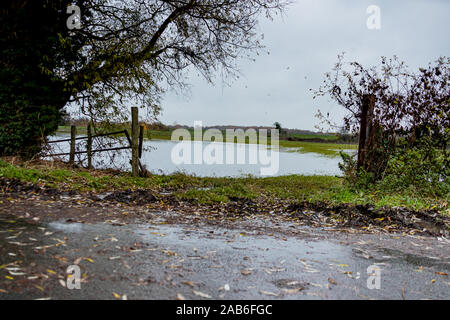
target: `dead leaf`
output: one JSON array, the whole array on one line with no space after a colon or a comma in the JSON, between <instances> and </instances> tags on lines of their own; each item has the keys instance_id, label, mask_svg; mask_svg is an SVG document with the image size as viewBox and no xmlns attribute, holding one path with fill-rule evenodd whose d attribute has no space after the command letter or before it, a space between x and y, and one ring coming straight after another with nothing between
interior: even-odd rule
<instances>
[{"instance_id":1,"label":"dead leaf","mask_svg":"<svg viewBox=\"0 0 450 320\"><path fill-rule=\"evenodd\" d=\"M276 297L280 295L269 291L260 290L259 293L262 294L270 296L274 296Z\"/></svg>"},{"instance_id":2,"label":"dead leaf","mask_svg":"<svg viewBox=\"0 0 450 320\"><path fill-rule=\"evenodd\" d=\"M211 299L211 296L202 292L193 290L193 293L198 296L204 298Z\"/></svg>"},{"instance_id":3,"label":"dead leaf","mask_svg":"<svg viewBox=\"0 0 450 320\"><path fill-rule=\"evenodd\" d=\"M196 287L195 286L195 284L191 281L184 281L180 283L190 286L192 288Z\"/></svg>"},{"instance_id":4,"label":"dead leaf","mask_svg":"<svg viewBox=\"0 0 450 320\"><path fill-rule=\"evenodd\" d=\"M252 274L252 271L247 269L243 269L242 271L241 269L241 274L245 276Z\"/></svg>"},{"instance_id":5,"label":"dead leaf","mask_svg":"<svg viewBox=\"0 0 450 320\"><path fill-rule=\"evenodd\" d=\"M113 294L112 292L113 296L117 299L120 299L122 297L118 294L113 292Z\"/></svg>"},{"instance_id":6,"label":"dead leaf","mask_svg":"<svg viewBox=\"0 0 450 320\"><path fill-rule=\"evenodd\" d=\"M330 278L328 278L328 282L334 285L337 285L337 283L334 279Z\"/></svg>"},{"instance_id":7,"label":"dead leaf","mask_svg":"<svg viewBox=\"0 0 450 320\"><path fill-rule=\"evenodd\" d=\"M299 292L303 290L303 288L296 288L292 289L282 289L281 291L285 294L294 294Z\"/></svg>"}]
</instances>

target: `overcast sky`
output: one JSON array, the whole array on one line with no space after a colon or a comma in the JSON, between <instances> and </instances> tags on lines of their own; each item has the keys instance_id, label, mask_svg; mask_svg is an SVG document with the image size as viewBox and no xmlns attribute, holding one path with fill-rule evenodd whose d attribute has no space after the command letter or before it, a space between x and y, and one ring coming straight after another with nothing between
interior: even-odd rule
<instances>
[{"instance_id":1,"label":"overcast sky","mask_svg":"<svg viewBox=\"0 0 450 320\"><path fill-rule=\"evenodd\" d=\"M204 125L271 125L277 120L283 127L313 130L318 121L314 116L318 108L341 120L343 112L341 108L327 99L313 100L309 88L318 89L325 72L330 71L336 61L338 54L344 51L348 60L356 60L367 66L380 62L380 57L397 55L413 69L425 65L441 56L449 56L450 0L297 0L286 12L283 18L277 18L273 21L261 21L260 28L265 35L264 43L269 54L261 54L254 63L243 59L239 63L243 76L228 87L219 82L212 86L193 73L188 81L193 85L189 96L168 92L162 102L163 111L160 119L163 123L192 125L195 120L202 120ZM365 24L369 16L366 12L369 5L378 5L381 10L381 30L369 30Z\"/></svg>"}]
</instances>

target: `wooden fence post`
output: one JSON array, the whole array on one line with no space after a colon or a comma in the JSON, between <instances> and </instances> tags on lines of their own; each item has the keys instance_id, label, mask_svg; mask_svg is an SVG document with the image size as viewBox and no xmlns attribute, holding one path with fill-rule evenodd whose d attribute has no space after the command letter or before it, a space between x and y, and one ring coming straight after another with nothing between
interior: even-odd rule
<instances>
[{"instance_id":1,"label":"wooden fence post","mask_svg":"<svg viewBox=\"0 0 450 320\"><path fill-rule=\"evenodd\" d=\"M139 176L139 142L138 144L139 136L139 131L138 112L138 108L136 107L132 107L132 138L131 136L132 142L132 162L131 160L132 168L132 175L136 177L137 176Z\"/></svg>"},{"instance_id":2,"label":"wooden fence post","mask_svg":"<svg viewBox=\"0 0 450 320\"><path fill-rule=\"evenodd\" d=\"M69 164L74 164L75 156L76 144L75 146L76 131L76 127L77 126L73 125L71 127L71 134L70 149Z\"/></svg>"},{"instance_id":3,"label":"wooden fence post","mask_svg":"<svg viewBox=\"0 0 450 320\"><path fill-rule=\"evenodd\" d=\"M87 143L87 150L88 164L88 168L91 169L92 167L92 137L91 124L89 123L87 127L87 138L88 136Z\"/></svg>"},{"instance_id":4,"label":"wooden fence post","mask_svg":"<svg viewBox=\"0 0 450 320\"><path fill-rule=\"evenodd\" d=\"M360 131L358 151L357 168L358 169L364 166L366 156L368 151L368 147L369 139L371 136L372 127L373 123L373 114L375 102L375 95L365 95L363 98L363 102L361 108Z\"/></svg>"},{"instance_id":5,"label":"wooden fence post","mask_svg":"<svg viewBox=\"0 0 450 320\"><path fill-rule=\"evenodd\" d=\"M140 125L139 136L139 160L142 157L143 147L144 128L144 125Z\"/></svg>"}]
</instances>

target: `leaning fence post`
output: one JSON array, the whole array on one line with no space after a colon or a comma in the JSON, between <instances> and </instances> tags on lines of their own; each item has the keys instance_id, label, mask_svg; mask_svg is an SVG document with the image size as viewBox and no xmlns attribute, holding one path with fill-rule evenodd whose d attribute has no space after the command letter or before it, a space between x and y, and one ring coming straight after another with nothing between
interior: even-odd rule
<instances>
[{"instance_id":1,"label":"leaning fence post","mask_svg":"<svg viewBox=\"0 0 450 320\"><path fill-rule=\"evenodd\" d=\"M89 123L87 127L87 138L88 136L87 143L87 150L88 164L88 168L91 169L92 167L92 137L91 124Z\"/></svg>"},{"instance_id":2,"label":"leaning fence post","mask_svg":"<svg viewBox=\"0 0 450 320\"><path fill-rule=\"evenodd\" d=\"M73 125L71 127L71 135L70 148L70 152L69 163L73 165L74 164L75 156L75 147L76 131L76 127L77 126Z\"/></svg>"},{"instance_id":3,"label":"leaning fence post","mask_svg":"<svg viewBox=\"0 0 450 320\"><path fill-rule=\"evenodd\" d=\"M139 145L138 141L139 137L139 133L138 112L138 108L136 107L132 107L132 161L132 175L136 177L137 176L139 175Z\"/></svg>"}]
</instances>

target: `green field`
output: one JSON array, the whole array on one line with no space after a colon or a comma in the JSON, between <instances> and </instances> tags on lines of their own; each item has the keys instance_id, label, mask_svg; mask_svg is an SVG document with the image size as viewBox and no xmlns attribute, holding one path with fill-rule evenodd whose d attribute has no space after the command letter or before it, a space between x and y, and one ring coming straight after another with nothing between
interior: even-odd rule
<instances>
[{"instance_id":1,"label":"green field","mask_svg":"<svg viewBox=\"0 0 450 320\"><path fill-rule=\"evenodd\" d=\"M86 192L97 192L119 190L149 189L157 192L171 190L176 198L183 200L192 200L202 203L219 203L228 202L231 198L250 199L268 203L281 200L296 203L304 201L312 203L321 202L333 205L346 204L368 204L377 207L395 207L400 206L416 210L436 209L444 214L449 214L448 199L440 199L421 196L413 190L399 190L395 192L383 192L379 190L361 190L357 191L345 185L342 178L330 176L310 176L296 175L262 178L249 177L235 178L201 177L191 176L179 173L170 175L153 175L148 178L136 178L125 172L115 172L104 170L73 169L61 163L55 163L42 161L37 163L26 162L16 165L0 160L0 178L13 178L25 181L62 189L71 189Z\"/></svg>"}]
</instances>

